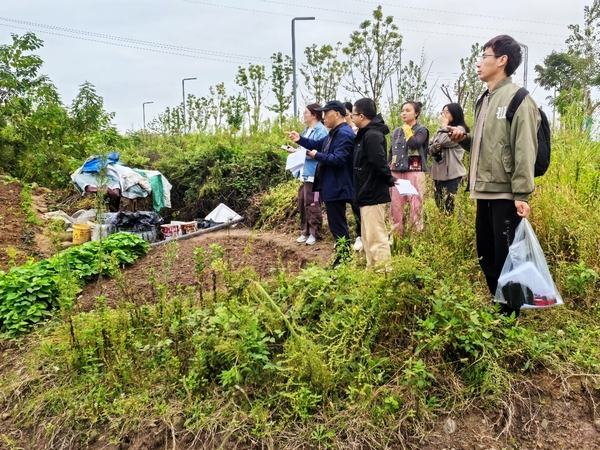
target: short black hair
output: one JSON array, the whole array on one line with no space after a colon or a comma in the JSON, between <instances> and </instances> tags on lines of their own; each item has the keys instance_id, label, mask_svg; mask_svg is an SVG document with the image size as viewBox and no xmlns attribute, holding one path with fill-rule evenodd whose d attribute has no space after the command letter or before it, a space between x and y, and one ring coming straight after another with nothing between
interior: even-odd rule
<instances>
[{"instance_id":1,"label":"short black hair","mask_svg":"<svg viewBox=\"0 0 600 450\"><path fill-rule=\"evenodd\" d=\"M345 102L344 105L347 111L352 112L352 110L353 106L351 102Z\"/></svg>"},{"instance_id":2,"label":"short black hair","mask_svg":"<svg viewBox=\"0 0 600 450\"><path fill-rule=\"evenodd\" d=\"M357 100L354 104L354 108L357 114L363 114L367 119L372 120L377 114L377 110L375 102L369 98L364 98Z\"/></svg>"},{"instance_id":3,"label":"short black hair","mask_svg":"<svg viewBox=\"0 0 600 450\"><path fill-rule=\"evenodd\" d=\"M507 76L512 76L520 65L522 61L522 51L521 46L513 37L506 35L500 35L493 38L483 46L484 51L490 47L496 57L500 57L506 55L508 60L504 69Z\"/></svg>"}]
</instances>

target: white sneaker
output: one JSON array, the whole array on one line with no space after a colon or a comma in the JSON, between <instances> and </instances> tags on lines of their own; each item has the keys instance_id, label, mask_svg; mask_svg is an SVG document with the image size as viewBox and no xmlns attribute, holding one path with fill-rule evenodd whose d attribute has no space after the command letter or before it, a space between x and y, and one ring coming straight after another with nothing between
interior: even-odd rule
<instances>
[{"instance_id":1,"label":"white sneaker","mask_svg":"<svg viewBox=\"0 0 600 450\"><path fill-rule=\"evenodd\" d=\"M303 243L307 241L308 237L304 235L301 235L300 237L296 239L296 242L299 243Z\"/></svg>"},{"instance_id":2,"label":"white sneaker","mask_svg":"<svg viewBox=\"0 0 600 450\"><path fill-rule=\"evenodd\" d=\"M357 237L353 246L354 250L358 252L360 252L362 249L363 251L363 244L361 238L362 237Z\"/></svg>"},{"instance_id":3,"label":"white sneaker","mask_svg":"<svg viewBox=\"0 0 600 450\"><path fill-rule=\"evenodd\" d=\"M306 245L312 245L316 244L317 240L312 234L311 234L306 241Z\"/></svg>"}]
</instances>

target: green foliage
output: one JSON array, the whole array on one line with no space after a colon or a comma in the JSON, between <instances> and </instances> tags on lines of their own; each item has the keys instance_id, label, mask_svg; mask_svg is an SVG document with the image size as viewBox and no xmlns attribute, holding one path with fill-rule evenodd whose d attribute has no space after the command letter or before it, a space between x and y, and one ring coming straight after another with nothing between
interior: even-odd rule
<instances>
[{"instance_id":1,"label":"green foliage","mask_svg":"<svg viewBox=\"0 0 600 450\"><path fill-rule=\"evenodd\" d=\"M288 109L292 100L293 94L287 91L287 86L290 81L292 73L292 61L290 57L279 52L280 53L274 53L271 57L272 64L271 77L271 89L276 99L276 103L272 106L266 107L270 110L278 114L279 122L280 127L283 123L283 115Z\"/></svg>"},{"instance_id":2,"label":"green foliage","mask_svg":"<svg viewBox=\"0 0 600 450\"><path fill-rule=\"evenodd\" d=\"M149 244L137 236L125 233L116 233L101 241L88 242L80 246L72 247L46 260L36 263L30 262L21 267L12 267L8 273L0 272L0 331L10 337L25 333L34 325L52 315L51 310L58 306L58 299L61 293L59 289L62 284L61 275L69 274L69 282L82 282L89 281L91 277L100 273L114 273L121 264L130 264L141 255L147 252Z\"/></svg>"},{"instance_id":3,"label":"green foliage","mask_svg":"<svg viewBox=\"0 0 600 450\"><path fill-rule=\"evenodd\" d=\"M22 186L21 195L22 200L21 203L21 207L23 211L27 216L26 222L32 224L37 225L41 224L37 218L32 206L32 197L31 193L32 189L31 185L26 184Z\"/></svg>"},{"instance_id":4,"label":"green foliage","mask_svg":"<svg viewBox=\"0 0 600 450\"><path fill-rule=\"evenodd\" d=\"M5 107L14 102L19 102L20 98L35 93L34 98L28 98L29 102L22 102L19 106L32 106L31 100L38 100L53 91L45 89L51 87L47 76L39 74L43 62L40 57L29 53L42 47L44 42L33 33L29 32L21 36L11 33L12 44L5 44L0 46L0 89L2 89L2 100ZM55 92L51 94L55 101L59 97Z\"/></svg>"},{"instance_id":5,"label":"green foliage","mask_svg":"<svg viewBox=\"0 0 600 450\"><path fill-rule=\"evenodd\" d=\"M441 85L441 90L447 98L449 102L454 102L463 106L466 114L473 114L475 109L476 103L480 96L486 89L484 83L480 80L476 70L476 66L481 57L483 49L479 43L471 45L471 54L467 57L461 58L460 62L461 72L458 78L453 85L453 93L450 92L450 87L446 85Z\"/></svg>"},{"instance_id":6,"label":"green foliage","mask_svg":"<svg viewBox=\"0 0 600 450\"><path fill-rule=\"evenodd\" d=\"M295 179L291 179L272 188L260 196L258 207L258 217L255 227L267 230L279 227L285 224L290 224L296 227L296 218L298 214L297 207L297 195L299 186L299 182Z\"/></svg>"},{"instance_id":7,"label":"green foliage","mask_svg":"<svg viewBox=\"0 0 600 450\"><path fill-rule=\"evenodd\" d=\"M307 104L314 103L324 104L332 99L338 98L337 93L342 79L344 75L348 70L347 63L341 60L339 53L342 43L338 42L335 47L328 44L318 47L315 43L310 47L306 47L304 51L306 58L306 63L302 64L299 70L304 77L307 90L310 94L304 97Z\"/></svg>"},{"instance_id":8,"label":"green foliage","mask_svg":"<svg viewBox=\"0 0 600 450\"><path fill-rule=\"evenodd\" d=\"M95 144L99 138L114 148L122 142L116 130L110 123L113 117L102 109L103 102L90 83L84 83L70 108L65 107L61 102L56 89L47 76L39 74L43 63L39 56L30 53L42 47L42 41L30 32L22 36L12 35L13 45L0 45L0 168L25 182L36 182L41 185L56 187L65 187L71 183L70 175L86 157L96 152Z\"/></svg>"},{"instance_id":9,"label":"green foliage","mask_svg":"<svg viewBox=\"0 0 600 450\"><path fill-rule=\"evenodd\" d=\"M535 66L538 77L534 80L545 88L554 90L554 97L549 99L555 104L560 114L565 114L570 104L577 103L581 105L587 117L592 117L599 105L600 101L592 99L592 89L600 85L600 39L598 35L600 28L600 1L594 0L590 6L584 6L583 26L576 24L568 25L569 30L573 33L566 40L568 47L567 51L558 52L553 51L544 59L543 63Z\"/></svg>"},{"instance_id":10,"label":"green foliage","mask_svg":"<svg viewBox=\"0 0 600 450\"><path fill-rule=\"evenodd\" d=\"M384 17L381 6L373 11L373 20L367 20L361 23L359 29L350 35L350 42L342 50L348 58L349 91L357 93L359 96L372 98L378 105L381 100L387 83L391 76L396 73L399 68L400 60L398 56L402 45L402 37L398 32L398 28L393 21L393 16Z\"/></svg>"},{"instance_id":11,"label":"green foliage","mask_svg":"<svg viewBox=\"0 0 600 450\"><path fill-rule=\"evenodd\" d=\"M177 243L166 247L162 276L151 275L148 282L156 294L152 305L136 293L122 289L118 308L107 308L101 296L94 310L51 325L32 345L26 359L32 362L0 382L5 403L14 405L13 416L21 425L37 427L38 434L61 433L65 440L96 426L112 430L115 440L156 418L171 424L175 415L185 418L185 429L207 438L218 432L221 446L241 442L269 445L272 441L296 447L343 448L348 445L376 448L404 445L407 439L424 437L436 414L462 410L469 405L496 410L511 402L511 390L526 377L544 370L564 379L573 374L600 375L600 309L596 300L600 267L599 247L600 149L589 133L581 131L587 115L582 102L565 105L561 129L553 137L553 159L548 174L536 180L531 219L565 304L561 307L523 313L517 321L501 316L495 311L473 247L475 207L462 187L456 197L454 215L448 216L436 208L428 187L424 209L424 231L408 231L394 242L391 272L379 274L362 269L363 262L351 254L336 271L312 265L294 276L281 269L272 279L262 280L249 268L233 271L223 248L216 245L194 251L195 286L169 294ZM257 227L269 228L295 221L297 180L284 181L283 156L278 149L285 137L258 130L258 118L252 119L254 134L238 133L237 120L229 123L225 87L219 85L197 104L196 128L206 130L211 120L216 132L226 119L233 133L130 136L122 160L140 161L160 170L174 183L174 197L193 204L181 213L198 217L222 201L242 212L252 198L258 209ZM48 310L67 304L80 280L89 280L99 272L112 274L126 284L117 267L145 251L146 244L133 241L107 245L83 247L37 264L29 264L0 275L0 298L11 296L0 304L6 335L15 336L47 317ZM362 50L394 29L391 17L384 20L379 7L373 25L366 21L352 37ZM256 102L250 97L260 90L250 82L253 75L240 68L254 109L245 111L256 115ZM462 80L455 94L473 100L471 78ZM169 119L173 130L182 128L180 108ZM95 148L106 149L108 136L94 138ZM15 128L3 128L4 138L19 136ZM388 49L402 38L389 36Z\"/></svg>"},{"instance_id":12,"label":"green foliage","mask_svg":"<svg viewBox=\"0 0 600 450\"><path fill-rule=\"evenodd\" d=\"M0 272L0 296L2 300L0 304L0 331L11 337L27 332L34 325L51 314L50 310L57 306L54 299L59 295L54 280L56 272L53 266L47 261L36 263L29 263L21 267L13 267L8 273Z\"/></svg>"},{"instance_id":13,"label":"green foliage","mask_svg":"<svg viewBox=\"0 0 600 450\"><path fill-rule=\"evenodd\" d=\"M249 64L248 69L239 67L235 80L236 84L241 88L250 107L249 117L250 127L252 131L258 130L260 120L261 110L264 100L267 79L264 66L260 65ZM285 70L282 66L284 72Z\"/></svg>"},{"instance_id":14,"label":"green foliage","mask_svg":"<svg viewBox=\"0 0 600 450\"><path fill-rule=\"evenodd\" d=\"M285 178L284 163L284 154L279 148L285 140L285 135L262 132L250 137L246 135L238 136L223 133L215 136L207 135L187 135L176 140L170 137L154 137L141 149L130 147L122 152L121 159L125 163L130 160L146 161L147 165L162 172L165 177L173 184L172 200L176 209L186 208L181 212L183 220L205 216L220 203L225 203L231 208L242 213L247 209L253 196L276 185Z\"/></svg>"}]
</instances>

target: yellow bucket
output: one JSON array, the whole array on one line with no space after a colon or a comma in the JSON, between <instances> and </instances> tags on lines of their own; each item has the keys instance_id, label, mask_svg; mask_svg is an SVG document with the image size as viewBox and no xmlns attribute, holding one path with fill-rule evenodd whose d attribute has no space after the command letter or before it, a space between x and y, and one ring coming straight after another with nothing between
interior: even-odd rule
<instances>
[{"instance_id":1,"label":"yellow bucket","mask_svg":"<svg viewBox=\"0 0 600 450\"><path fill-rule=\"evenodd\" d=\"M91 228L89 225L81 223L74 223L73 226L73 244L81 244L86 242L91 239Z\"/></svg>"}]
</instances>

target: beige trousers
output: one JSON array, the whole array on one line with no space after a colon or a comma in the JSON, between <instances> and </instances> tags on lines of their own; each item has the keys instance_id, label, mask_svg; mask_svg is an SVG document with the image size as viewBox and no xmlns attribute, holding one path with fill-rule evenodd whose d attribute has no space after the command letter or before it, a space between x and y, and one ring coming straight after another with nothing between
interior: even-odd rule
<instances>
[{"instance_id":1,"label":"beige trousers","mask_svg":"<svg viewBox=\"0 0 600 450\"><path fill-rule=\"evenodd\" d=\"M360 207L361 221L361 237L367 261L367 267L372 267L377 264L379 264L391 259L391 253L386 226L387 204L383 203L381 204Z\"/></svg>"}]
</instances>

